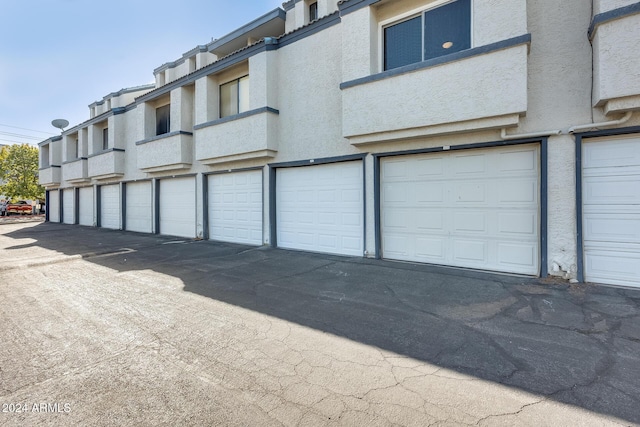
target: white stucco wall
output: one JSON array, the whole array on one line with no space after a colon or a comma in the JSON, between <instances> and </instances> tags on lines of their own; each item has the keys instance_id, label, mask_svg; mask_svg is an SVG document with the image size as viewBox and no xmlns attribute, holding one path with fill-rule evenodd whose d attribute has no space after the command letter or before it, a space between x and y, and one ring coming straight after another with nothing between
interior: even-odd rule
<instances>
[{"instance_id":1,"label":"white stucco wall","mask_svg":"<svg viewBox=\"0 0 640 427\"><path fill-rule=\"evenodd\" d=\"M594 6L593 11L595 15L612 10L616 9L636 3L637 3L637 0L593 0Z\"/></svg>"},{"instance_id":2,"label":"white stucco wall","mask_svg":"<svg viewBox=\"0 0 640 427\"><path fill-rule=\"evenodd\" d=\"M88 175L88 161L84 159L78 159L78 160L67 162L62 165L62 179L63 181L87 179Z\"/></svg>"},{"instance_id":3,"label":"white stucco wall","mask_svg":"<svg viewBox=\"0 0 640 427\"><path fill-rule=\"evenodd\" d=\"M196 159L208 163L219 162L228 160L223 158L234 156L236 160L240 158L265 157L272 157L278 149L278 139L277 135L278 115L271 112L264 112L240 119L209 126L195 131L195 145Z\"/></svg>"},{"instance_id":4,"label":"white stucco wall","mask_svg":"<svg viewBox=\"0 0 640 427\"><path fill-rule=\"evenodd\" d=\"M510 48L388 78L343 89L343 128L345 137L370 134L505 115L527 112L527 45L521 45Z\"/></svg>"},{"instance_id":5,"label":"white stucco wall","mask_svg":"<svg viewBox=\"0 0 640 427\"><path fill-rule=\"evenodd\" d=\"M341 82L342 52L335 47L341 45L342 37L340 25L336 25L300 41L277 49L279 70L291 70L278 74L279 96L278 100L279 118L279 143L277 161L287 161L344 155L358 152L342 136L342 96L339 87ZM322 64L318 65L317 58L322 58Z\"/></svg>"},{"instance_id":6,"label":"white stucco wall","mask_svg":"<svg viewBox=\"0 0 640 427\"><path fill-rule=\"evenodd\" d=\"M185 134L178 134L170 136L163 137L136 146L137 162L138 169L154 169L161 170L184 169L184 165L191 165L193 160L193 136Z\"/></svg>"},{"instance_id":7,"label":"white stucco wall","mask_svg":"<svg viewBox=\"0 0 640 427\"><path fill-rule=\"evenodd\" d=\"M89 157L88 162L88 176L96 179L107 176L118 174L124 174L125 168L124 169L125 161L125 152L119 151L109 151L101 154Z\"/></svg>"},{"instance_id":8,"label":"white stucco wall","mask_svg":"<svg viewBox=\"0 0 640 427\"><path fill-rule=\"evenodd\" d=\"M280 114L266 112L198 129L192 138L186 135L172 136L136 146L136 142L154 134L156 101L138 105L132 110L109 119L111 143L126 150L91 157L87 163L91 175L124 174L104 182L114 182L196 174L197 190L197 235L204 233L202 183L204 173L252 167L264 167L264 242L269 244L269 178L265 164L315 159L361 153L379 153L498 141L502 125L512 134L567 128L602 118L601 102L611 96L617 100L640 94L640 81L636 81L640 60L632 55L640 22L635 15L601 25L594 38L596 83L594 91L597 108L591 105L591 46L586 34L593 14L635 2L631 1L599 0L593 12L589 2L559 2L555 0L474 0L473 46L480 46L531 33L531 43L340 90L341 83L379 73L379 23L400 11L426 5L427 1L402 0L360 9L343 17L341 23L273 51L259 53L233 69L199 79L192 88L175 89L170 96L172 130L190 131L193 126L218 119L219 84L248 73L250 77L250 109L269 107L279 110ZM550 273L567 278L576 277L575 137L565 134L548 138L548 256ZM375 248L373 157L366 156L366 249L371 256ZM79 138L94 146L104 122L79 131ZM458 123L455 135L442 129L438 135L411 132L420 127L433 128ZM355 145L343 135L363 138L384 133L374 144ZM287 31L293 29L295 14L305 2L299 2L295 9L287 13ZM51 143L51 164L60 164L62 150ZM57 168L41 170L41 179L54 179ZM200 67L214 58L208 53L198 53ZM640 114L636 114L626 125L640 125ZM174 164L182 164L181 169L162 168ZM61 188L74 186L63 181ZM140 168L157 168L151 173ZM71 168L63 176L73 176ZM90 148L89 154L101 150Z\"/></svg>"},{"instance_id":9,"label":"white stucco wall","mask_svg":"<svg viewBox=\"0 0 640 427\"><path fill-rule=\"evenodd\" d=\"M343 40L342 44L343 52L343 82L362 77L382 71L381 61L382 37L383 26L402 18L409 14L416 13L429 8L429 2L418 0L402 0L393 2L386 2L378 6L362 8L343 17ZM528 33L526 0L473 0L472 5L472 47L478 47L502 41Z\"/></svg>"},{"instance_id":10,"label":"white stucco wall","mask_svg":"<svg viewBox=\"0 0 640 427\"><path fill-rule=\"evenodd\" d=\"M606 101L617 98L640 95L640 67L639 42L640 14L635 14L627 17L604 23L598 26L593 40L594 60L594 105L600 105Z\"/></svg>"}]
</instances>

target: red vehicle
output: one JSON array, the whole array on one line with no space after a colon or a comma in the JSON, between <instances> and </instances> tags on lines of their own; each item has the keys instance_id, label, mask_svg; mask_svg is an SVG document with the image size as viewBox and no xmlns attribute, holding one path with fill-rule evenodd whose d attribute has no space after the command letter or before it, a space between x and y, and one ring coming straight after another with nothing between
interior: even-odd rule
<instances>
[{"instance_id":1,"label":"red vehicle","mask_svg":"<svg viewBox=\"0 0 640 427\"><path fill-rule=\"evenodd\" d=\"M31 204L30 204L25 201L19 201L15 203L11 203L6 206L6 215L17 214L23 215L24 214L29 214L29 215L33 213L33 209Z\"/></svg>"}]
</instances>

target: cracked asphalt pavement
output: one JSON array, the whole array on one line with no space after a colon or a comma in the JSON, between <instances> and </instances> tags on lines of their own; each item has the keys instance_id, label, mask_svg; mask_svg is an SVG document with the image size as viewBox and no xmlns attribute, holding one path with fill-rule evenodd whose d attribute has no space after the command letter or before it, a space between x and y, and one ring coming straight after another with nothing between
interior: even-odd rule
<instances>
[{"instance_id":1,"label":"cracked asphalt pavement","mask_svg":"<svg viewBox=\"0 0 640 427\"><path fill-rule=\"evenodd\" d=\"M0 224L0 425L219 425L302 426L589 425L640 425L640 290L582 285L413 264L323 255L47 223Z\"/></svg>"}]
</instances>

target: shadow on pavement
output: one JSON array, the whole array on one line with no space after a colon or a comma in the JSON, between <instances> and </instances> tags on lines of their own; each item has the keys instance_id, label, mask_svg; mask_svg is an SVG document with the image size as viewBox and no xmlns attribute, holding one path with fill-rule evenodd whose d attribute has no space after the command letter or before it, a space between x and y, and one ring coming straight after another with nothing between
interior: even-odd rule
<instances>
[{"instance_id":1,"label":"shadow on pavement","mask_svg":"<svg viewBox=\"0 0 640 427\"><path fill-rule=\"evenodd\" d=\"M556 282L423 265L314 254L91 228L46 223L4 234L15 239L28 238L38 240L35 245L70 255L82 255L86 260L120 271L148 269L181 279L187 291L256 311L460 372L636 423L640 422L640 290L584 285L569 285Z\"/></svg>"}]
</instances>

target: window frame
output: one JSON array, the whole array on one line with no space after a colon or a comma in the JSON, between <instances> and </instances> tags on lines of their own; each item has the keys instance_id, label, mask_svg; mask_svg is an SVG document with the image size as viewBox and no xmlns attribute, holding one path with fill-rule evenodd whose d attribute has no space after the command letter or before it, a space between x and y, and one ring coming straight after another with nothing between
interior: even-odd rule
<instances>
[{"instance_id":1,"label":"window frame","mask_svg":"<svg viewBox=\"0 0 640 427\"><path fill-rule=\"evenodd\" d=\"M219 119L235 116L244 112L249 111L250 107L246 110L240 111L241 96L240 95L240 81L245 78L249 79L249 86L250 82L249 74L245 74L236 78L226 81L223 83L219 84L218 91L218 113ZM237 113L223 116L223 106L222 91L222 87L228 84L235 83L233 82L237 83ZM250 85L249 90L250 92Z\"/></svg>"},{"instance_id":2,"label":"window frame","mask_svg":"<svg viewBox=\"0 0 640 427\"><path fill-rule=\"evenodd\" d=\"M312 22L318 19L319 19L318 2L319 1L315 1L311 0L307 5L308 11L307 9L308 17L308 22ZM315 5L315 18L312 18L311 12L314 5Z\"/></svg>"},{"instance_id":3,"label":"window frame","mask_svg":"<svg viewBox=\"0 0 640 427\"><path fill-rule=\"evenodd\" d=\"M403 13L382 21L378 22L378 72L390 71L384 69L385 61L385 43L384 32L385 28L410 20L418 16L422 16L427 12L450 3L453 3L458 0L436 0L428 5L415 8ZM475 47L474 40L474 6L475 0L470 0L470 48ZM422 63L424 60L424 18L422 18L422 32L421 45Z\"/></svg>"},{"instance_id":4,"label":"window frame","mask_svg":"<svg viewBox=\"0 0 640 427\"><path fill-rule=\"evenodd\" d=\"M168 103L167 104L161 105L155 108L155 136L159 136L168 134L171 130L171 105L172 104ZM159 122L158 115L158 110L162 108L166 108L168 110L166 132L162 133L158 133Z\"/></svg>"},{"instance_id":5,"label":"window frame","mask_svg":"<svg viewBox=\"0 0 640 427\"><path fill-rule=\"evenodd\" d=\"M102 151L105 151L109 149L109 147L108 126L105 127L101 129L102 139ZM105 137L106 134L106 139Z\"/></svg>"}]
</instances>

